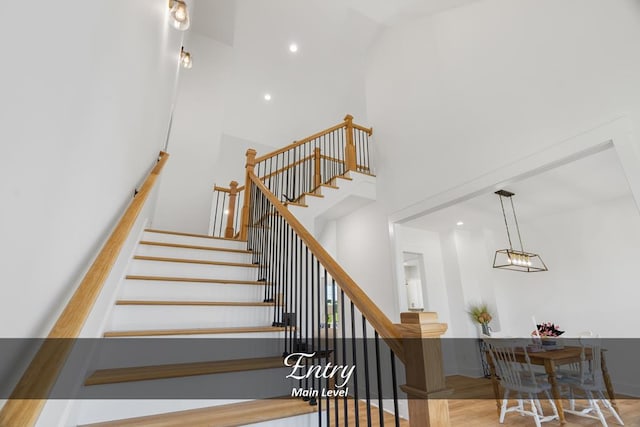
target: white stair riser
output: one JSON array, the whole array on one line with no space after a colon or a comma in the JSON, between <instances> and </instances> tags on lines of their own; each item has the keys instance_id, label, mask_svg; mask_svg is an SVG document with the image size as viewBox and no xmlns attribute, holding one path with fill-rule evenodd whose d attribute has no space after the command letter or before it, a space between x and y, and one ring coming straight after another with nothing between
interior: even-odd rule
<instances>
[{"instance_id":1,"label":"white stair riser","mask_svg":"<svg viewBox=\"0 0 640 427\"><path fill-rule=\"evenodd\" d=\"M259 285L250 285L203 283L175 282L144 280L126 280L121 287L119 299L124 300L132 300L205 301L260 302L264 300L265 286Z\"/></svg>"},{"instance_id":2,"label":"white stair riser","mask_svg":"<svg viewBox=\"0 0 640 427\"><path fill-rule=\"evenodd\" d=\"M252 281L257 279L257 269L252 267L243 267L220 265L214 265L174 262L139 260L133 260L130 265L128 272L129 275L177 277L200 278L205 278Z\"/></svg>"},{"instance_id":3,"label":"white stair riser","mask_svg":"<svg viewBox=\"0 0 640 427\"><path fill-rule=\"evenodd\" d=\"M100 346L96 352L97 360L92 361L91 370L144 366L148 366L241 359L273 357L282 355L286 344L284 339L261 339L257 338L249 339L240 338L234 339L206 339L194 338L189 340L160 338L154 339L127 339L106 339L101 342Z\"/></svg>"},{"instance_id":4,"label":"white stair riser","mask_svg":"<svg viewBox=\"0 0 640 427\"><path fill-rule=\"evenodd\" d=\"M81 401L77 422L76 424L80 425L101 422L159 414L170 412L202 408L242 402L247 400L176 400L172 399L158 400L136 399L111 399L107 400L101 399L89 399Z\"/></svg>"},{"instance_id":5,"label":"white stair riser","mask_svg":"<svg viewBox=\"0 0 640 427\"><path fill-rule=\"evenodd\" d=\"M228 248L233 249L246 249L246 242L242 241L237 241L224 239L220 239L200 237L177 235L152 232L145 231L141 240L147 241L162 242L182 244L203 246Z\"/></svg>"},{"instance_id":6,"label":"white stair riser","mask_svg":"<svg viewBox=\"0 0 640 427\"><path fill-rule=\"evenodd\" d=\"M251 254L245 253L230 252L226 251L179 248L164 246L149 245L145 244L140 244L136 250L136 255L189 259L224 262L243 263L251 263Z\"/></svg>"},{"instance_id":7,"label":"white stair riser","mask_svg":"<svg viewBox=\"0 0 640 427\"><path fill-rule=\"evenodd\" d=\"M273 318L273 307L249 307L205 306L167 306L119 305L115 307L111 323L110 331L158 329L203 328L228 327L257 326L270 326Z\"/></svg>"}]
</instances>

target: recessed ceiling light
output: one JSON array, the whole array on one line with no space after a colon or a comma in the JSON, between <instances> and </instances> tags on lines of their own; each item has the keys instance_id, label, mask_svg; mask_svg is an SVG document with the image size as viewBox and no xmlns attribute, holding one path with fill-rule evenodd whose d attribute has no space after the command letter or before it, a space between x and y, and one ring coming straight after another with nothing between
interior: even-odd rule
<instances>
[{"instance_id":1,"label":"recessed ceiling light","mask_svg":"<svg viewBox=\"0 0 640 427\"><path fill-rule=\"evenodd\" d=\"M289 45L289 48L290 52L294 53L298 51L298 45L294 43L293 43Z\"/></svg>"},{"instance_id":2,"label":"recessed ceiling light","mask_svg":"<svg viewBox=\"0 0 640 427\"><path fill-rule=\"evenodd\" d=\"M272 97L271 98L271 94L268 93L264 95L264 100L269 101L270 101Z\"/></svg>"},{"instance_id":3,"label":"recessed ceiling light","mask_svg":"<svg viewBox=\"0 0 640 427\"><path fill-rule=\"evenodd\" d=\"M464 222L463 221L459 221L455 224L458 226L460 226L464 225Z\"/></svg>"}]
</instances>

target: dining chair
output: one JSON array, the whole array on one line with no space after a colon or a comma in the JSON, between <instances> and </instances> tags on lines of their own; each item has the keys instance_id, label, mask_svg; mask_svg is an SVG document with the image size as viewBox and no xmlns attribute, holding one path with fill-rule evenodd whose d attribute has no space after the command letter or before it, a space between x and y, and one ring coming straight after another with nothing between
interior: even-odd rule
<instances>
[{"instance_id":1,"label":"dining chair","mask_svg":"<svg viewBox=\"0 0 640 427\"><path fill-rule=\"evenodd\" d=\"M497 375L504 391L500 414L499 423L504 423L505 415L510 412L516 412L522 415L532 416L537 427L541 427L541 423L559 419L557 409L549 393L551 386L547 381L537 376L532 367L526 347L528 340L517 339L483 338L488 348ZM549 401L553 410L553 415L544 415L538 396L540 393L544 393ZM513 406L508 406L510 393L515 393L517 404ZM524 396L530 405L530 410L525 409ZM524 353L524 363L520 360Z\"/></svg>"},{"instance_id":2,"label":"dining chair","mask_svg":"<svg viewBox=\"0 0 640 427\"><path fill-rule=\"evenodd\" d=\"M604 393L606 389L602 371L601 339L591 336L584 336L578 339L581 348L580 361L570 365L561 371L558 379L559 383L568 386L570 408L564 411L580 416L599 420L604 427L608 427L607 421L598 403L599 400L620 425L624 425L623 421ZM581 394L589 404L581 410L576 410L575 400L577 391ZM589 359L586 354L592 355Z\"/></svg>"}]
</instances>

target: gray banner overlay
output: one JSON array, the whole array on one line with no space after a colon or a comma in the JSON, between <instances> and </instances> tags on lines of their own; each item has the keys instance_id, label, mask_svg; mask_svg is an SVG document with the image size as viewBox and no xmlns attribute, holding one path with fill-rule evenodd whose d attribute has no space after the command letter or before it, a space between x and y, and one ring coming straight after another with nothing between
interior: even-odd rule
<instances>
[{"instance_id":1,"label":"gray banner overlay","mask_svg":"<svg viewBox=\"0 0 640 427\"><path fill-rule=\"evenodd\" d=\"M323 337L319 339L298 341L290 339L160 338L125 338L58 340L30 339L0 339L0 398L41 399L253 399L287 397L315 398L351 396L360 399L394 398L391 352L383 340L337 339ZM433 399L495 399L490 371L491 359L485 344L479 339L422 340L422 347L439 346L442 352L448 388L434 395ZM636 362L640 357L640 339L601 339L601 344L608 374L618 399L634 399L640 397L640 368ZM72 345L72 351L53 389L11 393L33 354L44 344L53 357L60 346ZM581 343L570 339L542 343L528 338L521 341L528 348L535 372L545 373L541 355L580 354ZM404 366L400 359L395 358L395 391L399 398L407 398L399 387L407 383ZM555 357L556 368L561 370L570 361ZM455 387L462 379L465 383L464 390ZM475 378L471 384L467 378Z\"/></svg>"}]
</instances>

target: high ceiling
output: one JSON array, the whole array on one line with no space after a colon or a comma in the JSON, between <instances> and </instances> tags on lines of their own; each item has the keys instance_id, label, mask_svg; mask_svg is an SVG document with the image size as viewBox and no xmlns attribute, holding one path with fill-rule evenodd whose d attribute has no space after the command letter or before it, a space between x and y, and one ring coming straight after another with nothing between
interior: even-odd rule
<instances>
[{"instance_id":1,"label":"high ceiling","mask_svg":"<svg viewBox=\"0 0 640 427\"><path fill-rule=\"evenodd\" d=\"M379 24L390 25L400 21L430 14L465 5L480 0L307 0L303 2L296 0L193 0L195 12L193 16L192 30L227 44L233 45L236 11L241 3L250 4L256 1L262 2L279 14L277 20L269 20L269 25L275 30L288 27L294 22L305 23L321 22L326 18L325 14L339 15L352 11L358 12ZM352 36L357 37L357 28L352 28Z\"/></svg>"},{"instance_id":2,"label":"high ceiling","mask_svg":"<svg viewBox=\"0 0 640 427\"><path fill-rule=\"evenodd\" d=\"M582 209L631 194L627 181L614 148L606 150L555 168L513 184L505 189L516 194L513 199L519 222L526 222L536 218ZM456 223L461 220L465 229L488 227L503 227L503 221L498 195L488 193L468 200L458 204L408 222L406 226L433 231L442 232L458 227ZM509 205L506 203L507 215L509 215Z\"/></svg>"}]
</instances>

